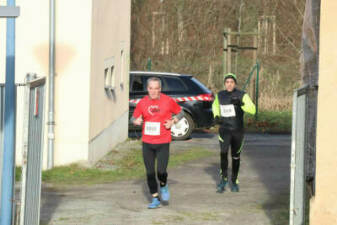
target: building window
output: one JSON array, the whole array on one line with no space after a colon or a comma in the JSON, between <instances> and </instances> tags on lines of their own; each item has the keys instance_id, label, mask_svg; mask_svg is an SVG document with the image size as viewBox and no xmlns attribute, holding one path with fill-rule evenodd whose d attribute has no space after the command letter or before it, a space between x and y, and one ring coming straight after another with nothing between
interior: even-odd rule
<instances>
[{"instance_id":1,"label":"building window","mask_svg":"<svg viewBox=\"0 0 337 225\"><path fill-rule=\"evenodd\" d=\"M116 67L112 66L110 68L111 84L111 89L114 90L116 85L115 86L116 80L115 72L115 68Z\"/></svg>"},{"instance_id":2,"label":"building window","mask_svg":"<svg viewBox=\"0 0 337 225\"><path fill-rule=\"evenodd\" d=\"M104 86L105 90L109 90L113 91L115 88L115 74L114 59L115 58L111 57L104 60Z\"/></svg>"},{"instance_id":3,"label":"building window","mask_svg":"<svg viewBox=\"0 0 337 225\"><path fill-rule=\"evenodd\" d=\"M109 68L105 68L104 71L104 84L105 82L104 86L106 90L111 89L111 84L110 86L111 82L111 77L110 73Z\"/></svg>"}]
</instances>

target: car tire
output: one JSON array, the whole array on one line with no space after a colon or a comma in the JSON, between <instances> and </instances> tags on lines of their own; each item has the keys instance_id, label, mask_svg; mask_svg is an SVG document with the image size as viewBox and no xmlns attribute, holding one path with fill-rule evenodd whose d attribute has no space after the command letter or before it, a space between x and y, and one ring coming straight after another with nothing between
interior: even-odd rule
<instances>
[{"instance_id":1,"label":"car tire","mask_svg":"<svg viewBox=\"0 0 337 225\"><path fill-rule=\"evenodd\" d=\"M185 140L189 138L193 130L195 125L193 120L189 114L185 112L184 115L184 117L176 124L171 127L171 133L173 140Z\"/></svg>"}]
</instances>

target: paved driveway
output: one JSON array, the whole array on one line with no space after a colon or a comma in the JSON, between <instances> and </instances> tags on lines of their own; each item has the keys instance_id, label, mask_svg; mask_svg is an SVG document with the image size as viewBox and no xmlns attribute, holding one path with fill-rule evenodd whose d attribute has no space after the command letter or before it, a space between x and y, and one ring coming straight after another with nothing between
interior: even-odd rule
<instances>
[{"instance_id":1,"label":"paved driveway","mask_svg":"<svg viewBox=\"0 0 337 225\"><path fill-rule=\"evenodd\" d=\"M232 193L228 190L222 194L215 193L215 189L219 171L219 158L218 154L214 156L191 162L176 168L169 170L169 184L172 197L169 205L151 211L146 208L149 198L146 184L144 180L132 180L92 186L80 186L68 188L61 190L55 190L48 188L43 189L41 216L42 224L59 225L130 225L173 224L190 225L198 224L203 225L210 224L250 225L285 224L289 199L290 135L247 134L243 152L239 177L240 181L240 193ZM191 140L173 142L171 148L176 150L196 146L202 146L218 153L219 150L217 136L210 133L195 133Z\"/></svg>"}]
</instances>

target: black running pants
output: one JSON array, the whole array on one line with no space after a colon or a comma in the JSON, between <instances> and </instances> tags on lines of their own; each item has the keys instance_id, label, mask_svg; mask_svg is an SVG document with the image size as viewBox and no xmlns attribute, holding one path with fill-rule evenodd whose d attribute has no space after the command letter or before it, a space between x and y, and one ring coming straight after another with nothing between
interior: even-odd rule
<instances>
[{"instance_id":1,"label":"black running pants","mask_svg":"<svg viewBox=\"0 0 337 225\"><path fill-rule=\"evenodd\" d=\"M147 180L148 186L150 190L150 193L153 194L158 192L158 186L156 178L156 174L159 181L161 187L165 186L167 182L167 169L169 158L169 143L161 144L152 144L144 143L144 141L142 147L144 164L146 169ZM157 173L156 173L155 168L155 162L157 158Z\"/></svg>"},{"instance_id":2,"label":"black running pants","mask_svg":"<svg viewBox=\"0 0 337 225\"><path fill-rule=\"evenodd\" d=\"M243 130L233 131L228 130L223 128L219 128L219 134L220 150L221 174L224 179L228 179L228 155L229 147L231 147L232 167L232 174L231 179L233 183L236 183L237 181L239 171L240 163L240 155L243 145L244 134Z\"/></svg>"}]
</instances>

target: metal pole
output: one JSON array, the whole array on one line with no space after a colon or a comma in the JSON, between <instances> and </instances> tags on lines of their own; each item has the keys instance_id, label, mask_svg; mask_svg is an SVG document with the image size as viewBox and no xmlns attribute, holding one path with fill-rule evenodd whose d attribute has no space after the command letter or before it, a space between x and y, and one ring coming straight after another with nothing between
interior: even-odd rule
<instances>
[{"instance_id":1,"label":"metal pole","mask_svg":"<svg viewBox=\"0 0 337 225\"><path fill-rule=\"evenodd\" d=\"M55 90L54 92L55 72L55 0L50 0L50 31L49 36L50 34L49 47L49 98L48 125L48 157L47 168L49 169L53 168L54 164L54 138L55 140L54 127L55 123L54 118L54 96Z\"/></svg>"},{"instance_id":2,"label":"metal pole","mask_svg":"<svg viewBox=\"0 0 337 225\"><path fill-rule=\"evenodd\" d=\"M254 72L255 72L257 65L254 65L250 73L249 74L248 78L243 86L242 90L245 91L248 85L249 85Z\"/></svg>"},{"instance_id":3,"label":"metal pole","mask_svg":"<svg viewBox=\"0 0 337 225\"><path fill-rule=\"evenodd\" d=\"M12 220L14 192L14 181L15 151L15 132L16 98L15 75L15 18L7 18L6 48L6 70L5 93L5 102L4 125L4 146L3 161L2 184L0 222L1 225L12 225ZM7 0L7 6L15 6L15 0Z\"/></svg>"}]
</instances>

